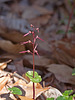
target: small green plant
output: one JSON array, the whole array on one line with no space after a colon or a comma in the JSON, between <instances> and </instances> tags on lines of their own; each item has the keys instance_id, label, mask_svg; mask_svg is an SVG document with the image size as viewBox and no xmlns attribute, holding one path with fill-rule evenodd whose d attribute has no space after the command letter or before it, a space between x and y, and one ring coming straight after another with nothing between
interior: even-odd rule
<instances>
[{"instance_id":1,"label":"small green plant","mask_svg":"<svg viewBox=\"0 0 75 100\"><path fill-rule=\"evenodd\" d=\"M41 82L42 79L40 75L38 75L38 74L35 70L34 75L34 79L33 76L33 71L28 71L26 74L27 78L28 76L32 82L37 83Z\"/></svg>"},{"instance_id":2,"label":"small green plant","mask_svg":"<svg viewBox=\"0 0 75 100\"><path fill-rule=\"evenodd\" d=\"M11 87L13 88L8 88L8 90L10 90L12 94L22 95L22 92L19 88L15 87Z\"/></svg>"},{"instance_id":3,"label":"small green plant","mask_svg":"<svg viewBox=\"0 0 75 100\"><path fill-rule=\"evenodd\" d=\"M57 97L57 99L55 100L73 100L73 98L75 95L69 95L74 91L72 90L66 90L62 95L62 96ZM54 100L54 98L48 98L45 100Z\"/></svg>"}]
</instances>

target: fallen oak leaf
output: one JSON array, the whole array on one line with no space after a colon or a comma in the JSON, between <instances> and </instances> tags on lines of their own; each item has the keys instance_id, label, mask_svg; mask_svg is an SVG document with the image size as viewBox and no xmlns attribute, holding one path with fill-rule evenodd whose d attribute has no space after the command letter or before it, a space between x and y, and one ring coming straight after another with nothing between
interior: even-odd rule
<instances>
[{"instance_id":1,"label":"fallen oak leaf","mask_svg":"<svg viewBox=\"0 0 75 100\"><path fill-rule=\"evenodd\" d=\"M13 44L12 42L5 40L0 40L0 48L5 51L13 54L19 54L19 52L25 50L25 47L23 45L17 44Z\"/></svg>"},{"instance_id":2,"label":"fallen oak leaf","mask_svg":"<svg viewBox=\"0 0 75 100\"><path fill-rule=\"evenodd\" d=\"M1 31L0 29L0 36L5 39L17 44L20 43L25 42L29 40L32 40L32 36L30 35L29 35L25 37L23 35L21 32L15 31L13 30L12 32L10 31L9 30L7 34L7 31L2 31L4 30ZM28 44L26 44L25 43L24 48L28 48L28 49L32 50L32 46L29 42ZM21 51L23 51L22 49Z\"/></svg>"},{"instance_id":3,"label":"fallen oak leaf","mask_svg":"<svg viewBox=\"0 0 75 100\"><path fill-rule=\"evenodd\" d=\"M5 98L0 98L0 100L5 100Z\"/></svg>"},{"instance_id":4,"label":"fallen oak leaf","mask_svg":"<svg viewBox=\"0 0 75 100\"><path fill-rule=\"evenodd\" d=\"M58 96L62 96L62 93L57 89L50 86L50 89L49 89L43 93L45 96L45 97L50 98L55 98L55 100Z\"/></svg>"},{"instance_id":5,"label":"fallen oak leaf","mask_svg":"<svg viewBox=\"0 0 75 100\"><path fill-rule=\"evenodd\" d=\"M37 55L35 55L35 65L41 66L41 62L43 67L44 66L51 64L50 63L50 59L43 57L45 56L40 56L39 60ZM29 61L31 65L32 63L33 65L32 55L25 55L24 58L25 59Z\"/></svg>"},{"instance_id":6,"label":"fallen oak leaf","mask_svg":"<svg viewBox=\"0 0 75 100\"><path fill-rule=\"evenodd\" d=\"M0 63L0 70L5 69L7 65L6 63Z\"/></svg>"},{"instance_id":7,"label":"fallen oak leaf","mask_svg":"<svg viewBox=\"0 0 75 100\"><path fill-rule=\"evenodd\" d=\"M52 72L59 81L62 82L71 84L75 85L75 76L72 76L72 73L73 69L68 66L63 64L64 65L60 64L53 64L46 66L48 67L48 71Z\"/></svg>"},{"instance_id":8,"label":"fallen oak leaf","mask_svg":"<svg viewBox=\"0 0 75 100\"><path fill-rule=\"evenodd\" d=\"M4 77L0 78L0 91L1 91L9 79L11 77L8 76L6 77ZM1 94L1 93L0 92L0 94Z\"/></svg>"},{"instance_id":9,"label":"fallen oak leaf","mask_svg":"<svg viewBox=\"0 0 75 100\"><path fill-rule=\"evenodd\" d=\"M29 82L27 85L23 80L19 80L13 84L13 86L17 86L18 85L22 87L23 89L23 91L24 89L26 93L25 96L29 98L33 98L33 82ZM43 88L39 83L35 83L35 98L36 98L44 92L50 88L48 87Z\"/></svg>"},{"instance_id":10,"label":"fallen oak leaf","mask_svg":"<svg viewBox=\"0 0 75 100\"><path fill-rule=\"evenodd\" d=\"M23 96L18 95L18 97L22 100L32 100L34 99Z\"/></svg>"},{"instance_id":11,"label":"fallen oak leaf","mask_svg":"<svg viewBox=\"0 0 75 100\"><path fill-rule=\"evenodd\" d=\"M37 6L33 6L29 7L29 6L26 8L27 10L26 9L22 15L23 20L24 19L31 20L37 17L45 15L52 15L53 12L51 12L43 7ZM37 13L36 14L36 12L37 12Z\"/></svg>"},{"instance_id":12,"label":"fallen oak leaf","mask_svg":"<svg viewBox=\"0 0 75 100\"><path fill-rule=\"evenodd\" d=\"M16 81L13 85L13 86L20 85L24 85L29 88L33 86L32 82L29 82L27 85L26 82L20 79L21 80ZM42 88L42 87L39 83L35 83L35 87L38 88Z\"/></svg>"},{"instance_id":13,"label":"fallen oak leaf","mask_svg":"<svg viewBox=\"0 0 75 100\"><path fill-rule=\"evenodd\" d=\"M11 62L11 59L5 62L1 63L0 64L0 68L1 70L6 68L7 67L7 63Z\"/></svg>"},{"instance_id":14,"label":"fallen oak leaf","mask_svg":"<svg viewBox=\"0 0 75 100\"><path fill-rule=\"evenodd\" d=\"M18 43L30 40L33 38L29 35L25 37L24 37L22 33L17 31L12 30L12 33L11 30L7 32L9 33L6 32L8 31L3 31L2 29L2 32L0 28L0 36L5 39L11 41L15 43Z\"/></svg>"},{"instance_id":15,"label":"fallen oak leaf","mask_svg":"<svg viewBox=\"0 0 75 100\"><path fill-rule=\"evenodd\" d=\"M57 61L60 63L63 63L70 66L75 67L75 63L73 58L66 52L58 48L56 48L54 52L54 57L56 60Z\"/></svg>"},{"instance_id":16,"label":"fallen oak leaf","mask_svg":"<svg viewBox=\"0 0 75 100\"><path fill-rule=\"evenodd\" d=\"M42 15L44 16L39 16L33 19L29 19L28 22L33 24L35 26L41 27L41 25L46 25L51 18L51 16L49 15ZM38 21L37 22L37 20L38 20Z\"/></svg>"},{"instance_id":17,"label":"fallen oak leaf","mask_svg":"<svg viewBox=\"0 0 75 100\"><path fill-rule=\"evenodd\" d=\"M9 18L5 16L0 16L0 27L7 28L11 30L11 29L14 30L20 31L24 33L27 33L29 28L30 31L29 23L24 19L18 18ZM25 9L24 8L24 10L25 10ZM11 33L11 32L10 31L10 33ZM7 32L7 34L8 34L8 33ZM15 36L15 38L16 38L16 37Z\"/></svg>"},{"instance_id":18,"label":"fallen oak leaf","mask_svg":"<svg viewBox=\"0 0 75 100\"><path fill-rule=\"evenodd\" d=\"M54 43L55 48L58 48L63 51L69 54L70 56L74 58L75 56L75 52L74 54L75 50L75 45L71 43L62 41L58 41Z\"/></svg>"}]
</instances>

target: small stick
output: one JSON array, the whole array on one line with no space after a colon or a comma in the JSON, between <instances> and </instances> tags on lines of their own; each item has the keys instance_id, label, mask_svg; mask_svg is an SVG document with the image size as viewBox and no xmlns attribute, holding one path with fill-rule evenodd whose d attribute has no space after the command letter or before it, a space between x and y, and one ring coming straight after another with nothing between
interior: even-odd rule
<instances>
[{"instance_id":1,"label":"small stick","mask_svg":"<svg viewBox=\"0 0 75 100\"><path fill-rule=\"evenodd\" d=\"M68 24L65 32L65 36L67 36L68 31L70 24L72 17L74 10L75 6L75 2L74 1L72 8L71 15L70 13Z\"/></svg>"},{"instance_id":2,"label":"small stick","mask_svg":"<svg viewBox=\"0 0 75 100\"><path fill-rule=\"evenodd\" d=\"M13 76L17 76L15 77L19 78L23 80L28 84L29 82L24 78L18 74L17 73L13 73Z\"/></svg>"}]
</instances>

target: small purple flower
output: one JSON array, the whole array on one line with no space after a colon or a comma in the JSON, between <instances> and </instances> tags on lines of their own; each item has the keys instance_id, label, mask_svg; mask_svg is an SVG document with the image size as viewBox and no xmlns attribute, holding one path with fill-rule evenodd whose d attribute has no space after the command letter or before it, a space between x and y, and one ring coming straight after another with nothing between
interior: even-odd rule
<instances>
[{"instance_id":1,"label":"small purple flower","mask_svg":"<svg viewBox=\"0 0 75 100\"><path fill-rule=\"evenodd\" d=\"M28 51L20 51L22 52L18 52L21 53L26 53Z\"/></svg>"},{"instance_id":2,"label":"small purple flower","mask_svg":"<svg viewBox=\"0 0 75 100\"><path fill-rule=\"evenodd\" d=\"M39 57L38 51L36 49L38 45L37 43L34 49L34 51Z\"/></svg>"},{"instance_id":3,"label":"small purple flower","mask_svg":"<svg viewBox=\"0 0 75 100\"><path fill-rule=\"evenodd\" d=\"M29 31L28 33L23 36L26 36L28 35L33 32Z\"/></svg>"},{"instance_id":4,"label":"small purple flower","mask_svg":"<svg viewBox=\"0 0 75 100\"><path fill-rule=\"evenodd\" d=\"M25 51L18 52L21 53L29 53L34 54L29 50Z\"/></svg>"},{"instance_id":5,"label":"small purple flower","mask_svg":"<svg viewBox=\"0 0 75 100\"><path fill-rule=\"evenodd\" d=\"M36 29L38 32L39 34L39 28L36 28Z\"/></svg>"},{"instance_id":6,"label":"small purple flower","mask_svg":"<svg viewBox=\"0 0 75 100\"><path fill-rule=\"evenodd\" d=\"M32 24L29 26L34 27Z\"/></svg>"},{"instance_id":7,"label":"small purple flower","mask_svg":"<svg viewBox=\"0 0 75 100\"><path fill-rule=\"evenodd\" d=\"M36 39L40 39L41 41L45 41L42 39L37 35L34 40L35 43Z\"/></svg>"},{"instance_id":8,"label":"small purple flower","mask_svg":"<svg viewBox=\"0 0 75 100\"><path fill-rule=\"evenodd\" d=\"M34 50L35 53L40 57L37 50Z\"/></svg>"},{"instance_id":9,"label":"small purple flower","mask_svg":"<svg viewBox=\"0 0 75 100\"><path fill-rule=\"evenodd\" d=\"M27 40L29 41L23 42L22 41L21 45L29 43L32 43L31 40Z\"/></svg>"}]
</instances>

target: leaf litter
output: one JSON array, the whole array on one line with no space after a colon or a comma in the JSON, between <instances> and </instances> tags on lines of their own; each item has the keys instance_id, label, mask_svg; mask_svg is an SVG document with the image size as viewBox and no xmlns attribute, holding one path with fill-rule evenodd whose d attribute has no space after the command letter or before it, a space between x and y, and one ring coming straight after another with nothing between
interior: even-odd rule
<instances>
[{"instance_id":1,"label":"leaf litter","mask_svg":"<svg viewBox=\"0 0 75 100\"><path fill-rule=\"evenodd\" d=\"M24 99L29 100L33 100L32 98L32 94L30 93L29 97L28 95L28 91L29 93L32 89L31 82L27 79L25 75L26 71L31 70L32 70L32 64L33 64L31 55L26 53L25 55L23 54L18 53L25 50L32 50L32 46L28 43L23 45L20 43L25 42L32 39L31 35L24 37L22 36L26 33L30 30L31 30L30 26L31 22L35 27L39 27L40 28L40 32L39 34L42 39L45 40L42 44L41 41L39 47L38 45L38 50L40 57L39 59L36 54L35 56L35 60L36 70L42 76L43 82L39 83L40 87L36 87L36 99L41 100L43 100L40 95L42 94L43 97L49 97L46 93L47 91L50 96L51 94L51 88L56 99L55 93L62 95L60 94L62 93L58 93L54 88L58 89L62 92L68 89L73 89L75 92L75 79L73 75L72 77L72 71L75 66L75 44L74 31L75 33L74 25L75 23L74 18L74 14L71 20L71 24L69 28L72 32L67 34L67 37L64 37L64 33L63 35L61 31L58 35L57 32L62 29L65 33L66 26L67 26L66 22L68 21L67 17L70 13L72 7L70 5L67 0L60 0L62 1L56 0L51 0L53 1L47 0L29 0L31 1L23 0L17 0L16 2L11 0L1 0L0 3L0 51L0 84L1 82L0 89L0 100L4 98L4 99L11 100L16 100L19 98L22 100ZM27 92L26 95L24 95L16 97L9 92L7 88L9 87L7 86L14 86L16 85L21 87L19 88L22 88L24 93ZM29 81L29 86L27 86L25 79ZM14 75L15 70L18 73L15 77ZM64 19L64 23L60 23L63 21ZM55 88L49 87L51 86ZM7 59L7 61L4 60ZM72 5L72 0L71 3ZM43 85L44 82L44 87ZM43 92L46 91L45 93Z\"/></svg>"}]
</instances>

